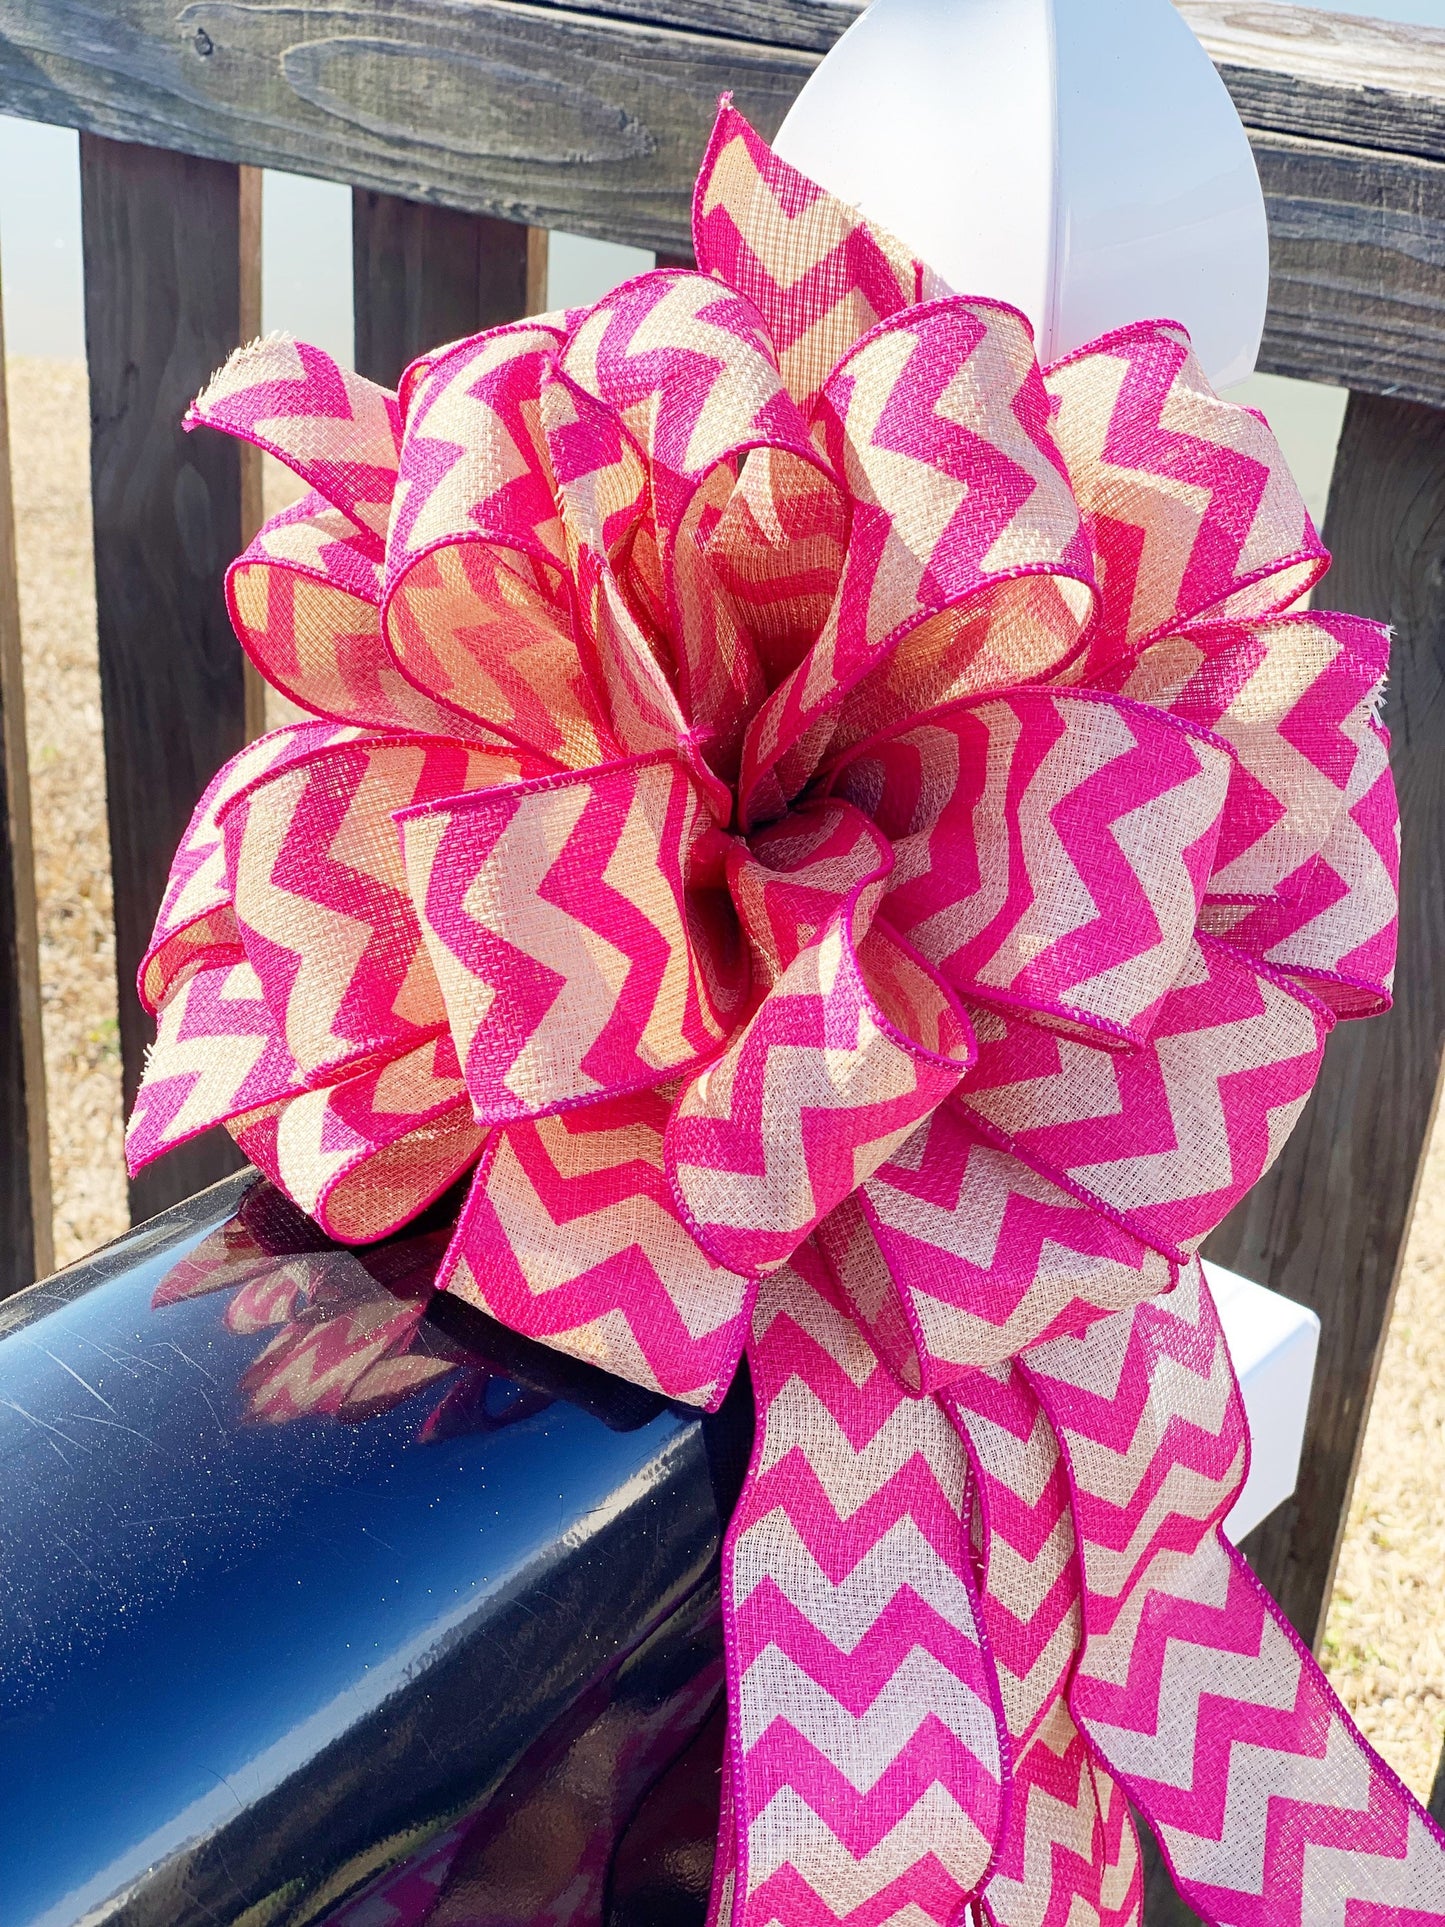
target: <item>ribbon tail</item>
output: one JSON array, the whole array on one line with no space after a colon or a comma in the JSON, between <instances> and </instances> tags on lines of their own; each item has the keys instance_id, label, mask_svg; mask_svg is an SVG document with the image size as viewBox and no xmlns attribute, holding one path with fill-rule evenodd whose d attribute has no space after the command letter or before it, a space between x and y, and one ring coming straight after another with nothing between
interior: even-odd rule
<instances>
[{"instance_id":1,"label":"ribbon tail","mask_svg":"<svg viewBox=\"0 0 1445 1927\"><path fill-rule=\"evenodd\" d=\"M977 1617L964 1511L968 1466L959 1435L936 1400L908 1397L837 1302L819 1253L809 1244L760 1287L749 1356L759 1417L753 1459L724 1547L723 1588L729 1692L729 1734L725 1771L732 1810L713 1898L714 1927L881 1927L892 1920L956 1923L986 1877L1005 1818L1006 1748L996 1709L997 1686Z\"/></svg>"},{"instance_id":2,"label":"ribbon tail","mask_svg":"<svg viewBox=\"0 0 1445 1927\"><path fill-rule=\"evenodd\" d=\"M1123 1789L1095 1758L1061 1698L1015 1762L1010 1827L999 1854L998 1863L979 1899L981 1927L1129 1927L1140 1927L1143 1917L1142 1861L1133 1821Z\"/></svg>"},{"instance_id":3,"label":"ribbon tail","mask_svg":"<svg viewBox=\"0 0 1445 1927\"><path fill-rule=\"evenodd\" d=\"M1152 1827L1182 1895L1205 1921L1221 1927L1419 1927L1445 1922L1445 1837L1357 1731L1318 1666L1220 1529L1248 1469L1244 1409L1208 1286L1196 1261L1167 1296L1030 1350L1020 1362L1060 1442L1067 1465L1082 1578L1083 1642L1068 1694L1070 1710L1084 1736Z\"/></svg>"},{"instance_id":4,"label":"ribbon tail","mask_svg":"<svg viewBox=\"0 0 1445 1927\"><path fill-rule=\"evenodd\" d=\"M1142 1870L1137 1838L1123 1791L1089 1750L1070 1713L1065 1693L1082 1632L1082 1594L1069 1484L1060 1444L1031 1385L1011 1361L963 1374L941 1397L968 1450L978 1502L974 1533L980 1567L979 1609L996 1667L1001 1709L1013 1751L1011 1800L995 1866L980 1897L982 1919L991 1927L1137 1927L1142 1917Z\"/></svg>"}]
</instances>

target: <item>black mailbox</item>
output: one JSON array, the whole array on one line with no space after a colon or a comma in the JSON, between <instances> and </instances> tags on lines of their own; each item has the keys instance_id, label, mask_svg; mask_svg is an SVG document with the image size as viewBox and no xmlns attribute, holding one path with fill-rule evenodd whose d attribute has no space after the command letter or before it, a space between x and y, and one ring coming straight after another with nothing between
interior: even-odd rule
<instances>
[{"instance_id":1,"label":"black mailbox","mask_svg":"<svg viewBox=\"0 0 1445 1927\"><path fill-rule=\"evenodd\" d=\"M716 1814L722 1675L716 1555L750 1442L745 1386L710 1420L527 1343L432 1288L446 1207L402 1237L361 1253L331 1247L280 1195L250 1173L221 1185L0 1308L0 1914L5 1927L273 1927L302 1922L351 1927L651 1927L702 1920Z\"/></svg>"}]
</instances>

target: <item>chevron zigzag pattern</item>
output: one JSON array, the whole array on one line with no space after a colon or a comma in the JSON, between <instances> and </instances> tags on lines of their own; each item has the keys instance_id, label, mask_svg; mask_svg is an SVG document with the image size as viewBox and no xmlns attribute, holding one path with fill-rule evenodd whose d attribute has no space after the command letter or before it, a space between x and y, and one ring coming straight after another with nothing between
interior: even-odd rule
<instances>
[{"instance_id":1,"label":"chevron zigzag pattern","mask_svg":"<svg viewBox=\"0 0 1445 1927\"><path fill-rule=\"evenodd\" d=\"M988 1927L1139 1927L1142 1920L1142 1870L1137 1839L1122 1789L1093 1758L1062 1700L1058 1700L1015 1760L1008 1831L996 1867L981 1896L980 1912Z\"/></svg>"},{"instance_id":2,"label":"chevron zigzag pattern","mask_svg":"<svg viewBox=\"0 0 1445 1927\"><path fill-rule=\"evenodd\" d=\"M394 396L279 336L240 352L189 416L277 453L309 489L232 567L229 604L242 645L316 719L253 743L211 785L181 846L140 984L159 1031L127 1139L135 1167L219 1122L292 1202L281 1273L258 1271L247 1243L195 1255L178 1296L230 1280L232 1329L267 1340L247 1382L258 1424L435 1394L422 1434L443 1438L469 1391L448 1354L423 1345L406 1237L345 1260L297 1225L366 1247L471 1174L437 1279L513 1329L668 1397L716 1408L746 1354L759 1412L757 1451L724 1548L729 1734L712 1927L1138 1927L1141 1871L1128 1802L1146 1814L1197 1910L1216 1927L1445 1927L1445 1842L1359 1737L1219 1532L1247 1458L1239 1399L1194 1253L1270 1165L1309 1095L1332 1024L1388 1007L1395 943L1399 821L1379 711L1389 638L1361 619L1297 607L1328 561L1267 425L1211 391L1182 329L1139 321L1041 369L1022 315L949 290L902 245L787 166L725 102L696 187L696 272L640 275L587 311L538 317L423 355ZM558 1927L599 1892L593 1861L531 1926Z\"/></svg>"},{"instance_id":3,"label":"chevron zigzag pattern","mask_svg":"<svg viewBox=\"0 0 1445 1927\"><path fill-rule=\"evenodd\" d=\"M1033 1348L1024 1367L1065 1451L1073 1490L1086 1625L1069 1706L1084 1731L1152 1821L1184 1895L1208 1917L1236 1927L1432 1921L1445 1909L1445 1864L1437 1834L1399 1780L1363 1744L1318 1667L1218 1528L1245 1478L1245 1422L1222 1331L1197 1262L1170 1295L1076 1337Z\"/></svg>"},{"instance_id":4,"label":"chevron zigzag pattern","mask_svg":"<svg viewBox=\"0 0 1445 1927\"><path fill-rule=\"evenodd\" d=\"M752 1476L730 1531L724 1583L735 1632L730 1722L750 1824L740 1840L742 1921L801 1918L951 1921L988 1866L1003 1799L1003 1764L988 1663L978 1627L960 1509L965 1482L961 1441L936 1402L909 1399L826 1292L825 1274L805 1252L797 1269L774 1275L759 1292L750 1352L761 1425Z\"/></svg>"}]
</instances>

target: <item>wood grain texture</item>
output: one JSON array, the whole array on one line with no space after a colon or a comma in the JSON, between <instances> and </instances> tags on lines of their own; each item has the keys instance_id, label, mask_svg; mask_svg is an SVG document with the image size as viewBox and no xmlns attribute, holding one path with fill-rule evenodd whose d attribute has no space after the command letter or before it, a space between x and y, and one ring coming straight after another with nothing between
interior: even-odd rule
<instances>
[{"instance_id":1,"label":"wood grain texture","mask_svg":"<svg viewBox=\"0 0 1445 1927\"><path fill-rule=\"evenodd\" d=\"M39 963L23 677L10 469L3 320L0 316L0 1298L24 1286L53 1269L52 1216Z\"/></svg>"},{"instance_id":2,"label":"wood grain texture","mask_svg":"<svg viewBox=\"0 0 1445 1927\"><path fill-rule=\"evenodd\" d=\"M744 48L796 83L809 66L787 56L825 51L861 10L860 0L588 0L580 7L547 0L474 0L462 10L444 0L351 0L321 8L296 0L196 0L175 10L167 0L0 0L0 99L6 111L235 159L272 159L284 147L308 170L361 181L363 175L323 164L351 142L371 145L373 159L390 144L389 170L408 148L430 173L447 158L423 152L443 132L457 151L484 154L512 110L508 101L467 95L466 82L491 81L487 94L539 83L513 118L519 127L529 107L535 133L593 109L605 138L607 89L584 79L580 97L569 94L568 55L592 49L605 65L650 40L678 61L681 86L714 78ZM1175 0L1225 76L1247 125L1266 130L1445 159L1445 33L1259 0ZM399 192L398 178L370 182Z\"/></svg>"},{"instance_id":3,"label":"wood grain texture","mask_svg":"<svg viewBox=\"0 0 1445 1927\"><path fill-rule=\"evenodd\" d=\"M1386 715L1403 818L1402 933L1394 1007L1384 1018L1339 1025L1328 1045L1319 1086L1278 1164L1206 1245L1206 1254L1315 1308L1322 1320L1321 1348L1296 1494L1244 1542L1250 1560L1303 1637L1318 1649L1361 1443L1436 1105L1445 1029L1445 669L1445 412L1398 400L1355 394L1349 401L1324 532L1336 560L1321 600L1327 605L1390 621L1397 629Z\"/></svg>"},{"instance_id":4,"label":"wood grain texture","mask_svg":"<svg viewBox=\"0 0 1445 1927\"><path fill-rule=\"evenodd\" d=\"M546 308L546 231L357 188L353 190L353 292L356 370L371 379L394 388L405 366L423 351Z\"/></svg>"},{"instance_id":5,"label":"wood grain texture","mask_svg":"<svg viewBox=\"0 0 1445 1927\"><path fill-rule=\"evenodd\" d=\"M139 0L0 0L0 110L205 156L320 175L386 195L685 254L690 187L720 91L729 87L760 130L770 135L824 48L857 12L850 0L597 0L586 9L518 0L338 0L324 8L294 0ZM1276 267L1264 368L1445 404L1445 245L1441 217L1445 138L1445 34L1282 6L1179 0L1229 84L1256 146L1269 205Z\"/></svg>"},{"instance_id":6,"label":"wood grain texture","mask_svg":"<svg viewBox=\"0 0 1445 1927\"><path fill-rule=\"evenodd\" d=\"M198 797L217 768L244 740L246 706L242 659L224 608L221 581L243 535L243 463L239 446L227 436L181 432L184 407L246 331L251 299L242 266L244 183L235 165L85 136L81 144L82 221L92 437L92 480L99 647L115 911L124 1097L129 1108L151 1032L133 987L175 849ZM148 1216L239 1166L240 1158L218 1130L164 1158L131 1187L133 1215Z\"/></svg>"},{"instance_id":7,"label":"wood grain texture","mask_svg":"<svg viewBox=\"0 0 1445 1927\"><path fill-rule=\"evenodd\" d=\"M568 55L596 51L604 65L649 41L678 60L681 85L712 78L744 48L797 83L808 68L787 56L825 51L862 9L857 0L590 0L578 7L547 0L475 0L462 10L444 0L360 0L319 8L297 0L195 0L178 10L159 0L0 0L0 99L6 111L235 159L272 159L280 150L314 152L309 171L330 172L323 159L368 135L419 162L443 132L458 150L485 156L509 116L533 119L535 145L569 118L594 118L593 137L627 139L608 113L606 85L569 92ZM1445 32L1259 1L1175 0L1224 74L1247 125L1269 130L1445 159ZM467 80L492 82L488 95L534 78L540 89L514 112L508 101L466 95ZM372 183L397 191L396 178Z\"/></svg>"},{"instance_id":8,"label":"wood grain texture","mask_svg":"<svg viewBox=\"0 0 1445 1927\"><path fill-rule=\"evenodd\" d=\"M1445 403L1445 164L1256 133L1255 152L1265 190L1271 242L1270 303L1260 364L1261 370L1438 404Z\"/></svg>"},{"instance_id":9,"label":"wood grain texture","mask_svg":"<svg viewBox=\"0 0 1445 1927\"><path fill-rule=\"evenodd\" d=\"M265 0L195 0L177 10L169 0L0 0L0 111L208 156L314 174L408 198L655 247L687 245L690 187L720 92L729 88L762 131L773 132L817 54L508 0L344 0L324 8Z\"/></svg>"},{"instance_id":10,"label":"wood grain texture","mask_svg":"<svg viewBox=\"0 0 1445 1927\"><path fill-rule=\"evenodd\" d=\"M585 0L584 11L657 25L675 27L759 43L825 53L867 6L867 0ZM566 4L568 0L535 0L536 4Z\"/></svg>"},{"instance_id":11,"label":"wood grain texture","mask_svg":"<svg viewBox=\"0 0 1445 1927\"><path fill-rule=\"evenodd\" d=\"M1445 160L1445 31L1256 0L1174 0L1218 66L1243 119L1250 128Z\"/></svg>"}]
</instances>

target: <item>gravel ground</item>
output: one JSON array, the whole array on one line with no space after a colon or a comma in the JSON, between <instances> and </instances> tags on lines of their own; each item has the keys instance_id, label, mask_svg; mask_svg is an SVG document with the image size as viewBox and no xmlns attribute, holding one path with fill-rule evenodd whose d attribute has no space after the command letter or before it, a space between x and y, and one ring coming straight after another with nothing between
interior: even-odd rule
<instances>
[{"instance_id":1,"label":"gravel ground","mask_svg":"<svg viewBox=\"0 0 1445 1927\"><path fill-rule=\"evenodd\" d=\"M14 358L9 373L45 1001L45 1033L54 1179L57 1262L64 1264L125 1227L118 1046L89 541L84 370L75 363ZM1428 1794L1445 1729L1445 1178L1444 1127L1432 1147L1367 1439L1327 1632L1326 1659L1333 1680L1372 1741L1418 1794ZM291 493L291 477L267 474L269 508Z\"/></svg>"}]
</instances>

